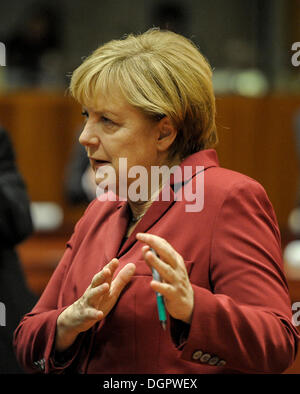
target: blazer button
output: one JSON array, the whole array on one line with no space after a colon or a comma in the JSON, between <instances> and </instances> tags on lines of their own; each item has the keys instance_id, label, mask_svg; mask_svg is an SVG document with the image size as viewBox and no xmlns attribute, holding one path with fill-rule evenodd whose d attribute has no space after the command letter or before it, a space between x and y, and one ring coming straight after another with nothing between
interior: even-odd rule
<instances>
[{"instance_id":1,"label":"blazer button","mask_svg":"<svg viewBox=\"0 0 300 394\"><path fill-rule=\"evenodd\" d=\"M208 364L212 366L216 365L219 361L219 357L215 356L211 358L208 362Z\"/></svg>"},{"instance_id":2,"label":"blazer button","mask_svg":"<svg viewBox=\"0 0 300 394\"><path fill-rule=\"evenodd\" d=\"M44 371L45 369L45 360L44 358L37 361L34 361L33 363L35 367L41 371Z\"/></svg>"},{"instance_id":3,"label":"blazer button","mask_svg":"<svg viewBox=\"0 0 300 394\"><path fill-rule=\"evenodd\" d=\"M220 360L217 364L217 366L225 366L226 365L226 361L224 360Z\"/></svg>"},{"instance_id":4,"label":"blazer button","mask_svg":"<svg viewBox=\"0 0 300 394\"><path fill-rule=\"evenodd\" d=\"M201 364L202 363L206 363L210 360L211 356L210 354L206 353L205 354L204 353L200 359Z\"/></svg>"},{"instance_id":5,"label":"blazer button","mask_svg":"<svg viewBox=\"0 0 300 394\"><path fill-rule=\"evenodd\" d=\"M195 360L199 360L203 353L201 350L199 350L195 351L192 355L192 359Z\"/></svg>"}]
</instances>

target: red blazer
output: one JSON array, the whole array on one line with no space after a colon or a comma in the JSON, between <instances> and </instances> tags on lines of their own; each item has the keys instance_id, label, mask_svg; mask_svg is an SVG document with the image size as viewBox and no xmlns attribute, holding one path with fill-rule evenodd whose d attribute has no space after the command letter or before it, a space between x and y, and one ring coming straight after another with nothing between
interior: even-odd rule
<instances>
[{"instance_id":1,"label":"red blazer","mask_svg":"<svg viewBox=\"0 0 300 394\"><path fill-rule=\"evenodd\" d=\"M71 371L86 373L281 373L294 361L299 336L292 322L291 308L286 279L283 270L280 235L274 211L263 187L256 181L242 174L219 167L216 151L210 148L189 156L180 166L194 166L193 177L186 177L185 188L199 181L200 173L196 174L196 166L204 166L204 206L200 212L186 212L187 201L174 197L174 181L170 182L171 201L155 201L127 241L121 246L129 218L128 202L100 202L96 199L89 206L77 225L58 266L36 306L23 319L15 332L14 343L19 361L30 371L57 372ZM117 303L106 318L78 337L62 365L55 363L53 351L57 318L62 311L81 296L95 274L115 256L120 260L120 268L130 261L136 263L136 273L121 295ZM149 232L165 238L183 257L193 286L195 304L190 329L186 324L169 317L167 331L162 330L158 320L155 294L149 285L152 278L150 269L143 260L141 250L142 244L135 239L136 232Z\"/></svg>"}]
</instances>

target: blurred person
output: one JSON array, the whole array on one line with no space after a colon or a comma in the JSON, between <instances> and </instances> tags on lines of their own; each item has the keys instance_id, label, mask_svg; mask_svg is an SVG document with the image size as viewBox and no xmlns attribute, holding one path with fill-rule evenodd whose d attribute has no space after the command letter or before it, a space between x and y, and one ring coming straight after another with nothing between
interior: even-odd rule
<instances>
[{"instance_id":1,"label":"blurred person","mask_svg":"<svg viewBox=\"0 0 300 394\"><path fill-rule=\"evenodd\" d=\"M293 128L295 137L296 147L296 152L298 163L298 171L297 188L297 192L296 197L295 206L289 215L288 220L288 225L291 232L296 236L300 236L300 110L298 110L295 116L294 121Z\"/></svg>"},{"instance_id":2,"label":"blurred person","mask_svg":"<svg viewBox=\"0 0 300 394\"><path fill-rule=\"evenodd\" d=\"M51 67L55 69L55 65L59 60L59 53L62 49L60 12L58 14L58 9L51 6L38 4L40 2L35 2L26 11L22 17L22 21L9 37L4 40L6 44L8 53L7 64L9 66L7 69L10 86L36 86L40 84L45 77L45 60L51 62Z\"/></svg>"},{"instance_id":3,"label":"blurred person","mask_svg":"<svg viewBox=\"0 0 300 394\"><path fill-rule=\"evenodd\" d=\"M64 180L64 190L67 201L73 205L82 204L87 204L92 201L95 197L96 190L96 186L94 172L91 166L84 147L77 141L76 142L71 153L70 158L66 170Z\"/></svg>"},{"instance_id":4,"label":"blurred person","mask_svg":"<svg viewBox=\"0 0 300 394\"><path fill-rule=\"evenodd\" d=\"M36 297L31 292L28 288L25 280L23 270L17 253L15 247L29 236L31 235L33 230L29 202L25 185L23 180L16 166L13 148L9 137L6 131L0 127L0 233L1 237L0 256L0 301L5 307L5 324L0 327L0 373L20 373L24 372L17 361L12 346L13 333L23 315L29 312L36 301Z\"/></svg>"},{"instance_id":5,"label":"blurred person","mask_svg":"<svg viewBox=\"0 0 300 394\"><path fill-rule=\"evenodd\" d=\"M218 140L215 124L215 98L212 85L212 71L210 65L191 41L173 32L151 29L145 33L111 41L95 50L73 73L69 91L82 106L86 122L80 138L95 173L98 197L93 200L76 226L60 262L36 306L23 318L15 332L14 343L19 361L29 372L52 373L196 373L282 373L296 357L299 335L292 323L292 314L286 278L284 274L279 229L275 214L264 188L256 181L242 174L220 167L214 147ZM153 168L177 169L166 178L154 183ZM157 296L163 297L166 316L157 315ZM192 200L189 192L197 190L193 198L200 198L198 209L187 210ZM137 188L133 174L138 168L144 171ZM160 274L160 280L152 277L153 268ZM107 193L98 195L98 188L102 188ZM139 192L133 194L134 185Z\"/></svg>"}]
</instances>

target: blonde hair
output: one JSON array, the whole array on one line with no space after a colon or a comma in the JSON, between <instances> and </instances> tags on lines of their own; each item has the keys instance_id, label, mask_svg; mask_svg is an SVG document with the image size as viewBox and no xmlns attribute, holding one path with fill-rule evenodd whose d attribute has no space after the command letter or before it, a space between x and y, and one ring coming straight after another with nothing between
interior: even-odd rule
<instances>
[{"instance_id":1,"label":"blonde hair","mask_svg":"<svg viewBox=\"0 0 300 394\"><path fill-rule=\"evenodd\" d=\"M177 136L170 149L170 157L178 154L183 158L202 149L213 147L218 141L215 123L215 99L212 83L212 71L209 64L193 42L182 36L170 31L164 31L154 28L138 35L131 34L120 40L112 40L97 49L73 72L69 89L73 97L81 104L94 107L100 94L107 94L112 86L117 86L129 104L139 109L146 115L158 120L165 116L169 117L177 131Z\"/></svg>"}]
</instances>

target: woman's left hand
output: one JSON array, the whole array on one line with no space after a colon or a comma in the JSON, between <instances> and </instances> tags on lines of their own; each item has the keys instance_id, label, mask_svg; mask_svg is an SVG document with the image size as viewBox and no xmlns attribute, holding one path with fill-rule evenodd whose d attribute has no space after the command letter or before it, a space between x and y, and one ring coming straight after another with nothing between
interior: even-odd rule
<instances>
[{"instance_id":1,"label":"woman's left hand","mask_svg":"<svg viewBox=\"0 0 300 394\"><path fill-rule=\"evenodd\" d=\"M168 313L174 318L190 324L194 305L194 294L182 256L164 239L156 235L144 233L137 233L136 238L148 245L142 247L143 257L150 268L155 268L160 275L161 279L161 282L159 282L152 280L150 285L154 291L158 292L164 296L165 304ZM151 247L155 250L159 257L155 256L150 250Z\"/></svg>"}]
</instances>

